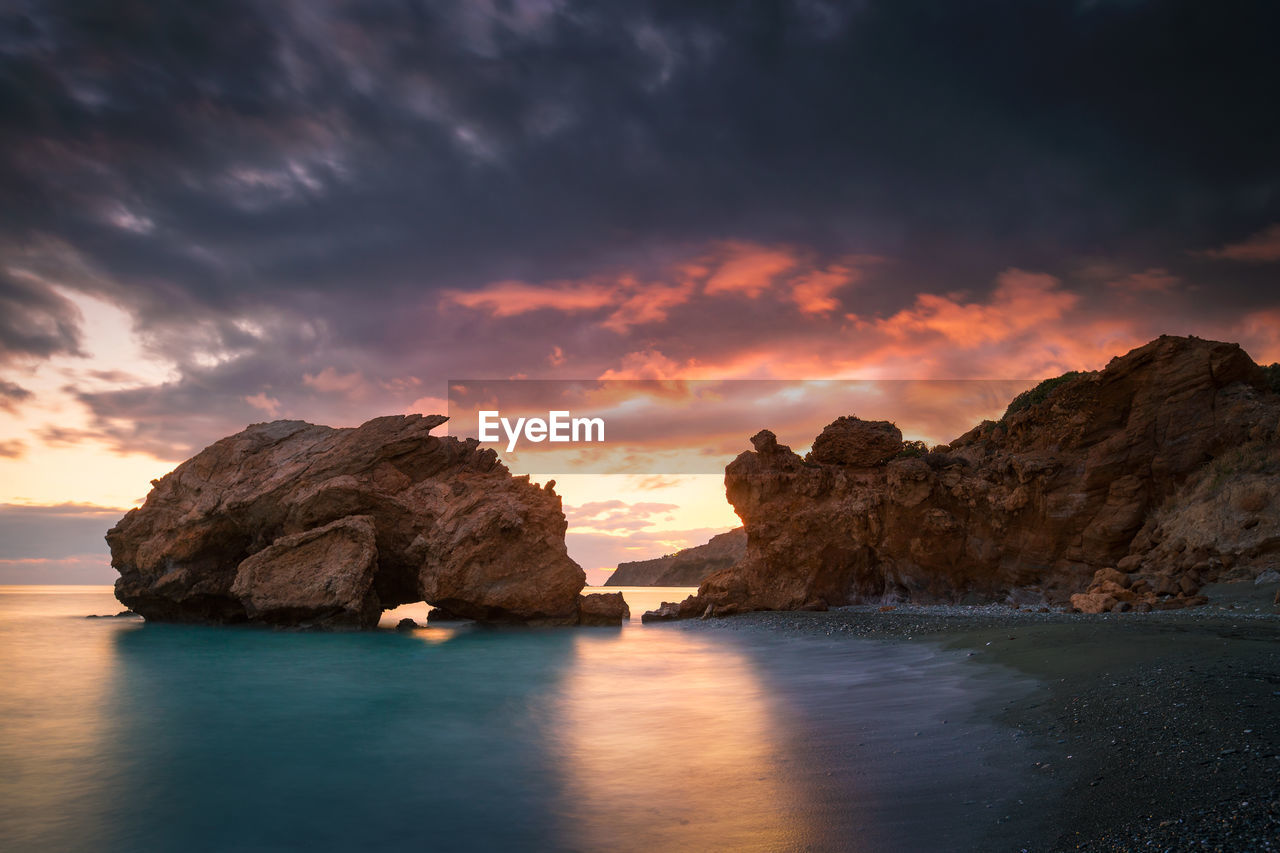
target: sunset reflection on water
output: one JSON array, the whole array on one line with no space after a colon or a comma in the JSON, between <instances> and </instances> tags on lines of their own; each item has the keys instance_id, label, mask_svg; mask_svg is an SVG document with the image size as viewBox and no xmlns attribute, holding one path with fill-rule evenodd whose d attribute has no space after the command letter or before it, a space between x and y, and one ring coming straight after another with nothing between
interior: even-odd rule
<instances>
[{"instance_id":1,"label":"sunset reflection on water","mask_svg":"<svg viewBox=\"0 0 1280 853\"><path fill-rule=\"evenodd\" d=\"M805 795L784 778L787 749L778 710L747 659L724 643L684 631L655 628L623 630L612 643L587 635L575 642L575 666L566 674L555 710L564 722L556 731L559 767L566 780L568 831L579 849L713 849L768 850L805 848L812 839L806 817L795 801Z\"/></svg>"},{"instance_id":2,"label":"sunset reflection on water","mask_svg":"<svg viewBox=\"0 0 1280 853\"><path fill-rule=\"evenodd\" d=\"M487 629L465 624L342 634L143 624L138 619L84 619L119 609L109 590L39 593L7 589L0 596L0 850L338 850L378 848L394 850L988 850L994 815L1028 816L1025 747L972 715L990 671L923 645L788 635L712 622L582 629ZM636 592L634 610L644 607L672 591Z\"/></svg>"}]
</instances>

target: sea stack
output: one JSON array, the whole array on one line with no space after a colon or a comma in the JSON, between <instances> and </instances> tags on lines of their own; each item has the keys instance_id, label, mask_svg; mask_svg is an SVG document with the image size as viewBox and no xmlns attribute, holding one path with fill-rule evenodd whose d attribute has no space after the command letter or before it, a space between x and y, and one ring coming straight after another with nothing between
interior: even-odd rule
<instances>
[{"instance_id":1,"label":"sea stack","mask_svg":"<svg viewBox=\"0 0 1280 853\"><path fill-rule=\"evenodd\" d=\"M150 621L263 624L315 628L370 628L383 609L423 600L454 615L489 623L578 624L584 573L565 548L566 522L559 495L513 475L477 441L429 435L446 416L383 416L355 428L336 429L292 420L258 424L215 443L156 482L143 507L131 511L107 533L119 600ZM609 617L593 606L589 619L594 625Z\"/></svg>"}]
</instances>

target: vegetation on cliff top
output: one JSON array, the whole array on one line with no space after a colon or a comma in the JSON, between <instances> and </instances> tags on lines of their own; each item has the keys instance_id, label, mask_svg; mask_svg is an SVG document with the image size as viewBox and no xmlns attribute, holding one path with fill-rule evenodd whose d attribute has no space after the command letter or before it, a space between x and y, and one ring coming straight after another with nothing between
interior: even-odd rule
<instances>
[{"instance_id":1,"label":"vegetation on cliff top","mask_svg":"<svg viewBox=\"0 0 1280 853\"><path fill-rule=\"evenodd\" d=\"M1001 419L1003 421L1013 414L1043 402L1053 390L1071 380L1083 375L1080 371L1070 371L1057 377L1044 380L1033 388L1018 395L1012 400Z\"/></svg>"},{"instance_id":2,"label":"vegetation on cliff top","mask_svg":"<svg viewBox=\"0 0 1280 853\"><path fill-rule=\"evenodd\" d=\"M903 442L903 447L898 453L895 458L912 458L923 457L929 453L929 448L925 441L918 440L907 440Z\"/></svg>"},{"instance_id":3,"label":"vegetation on cliff top","mask_svg":"<svg viewBox=\"0 0 1280 853\"><path fill-rule=\"evenodd\" d=\"M1262 367L1268 386L1273 393L1280 393L1280 363L1274 363Z\"/></svg>"}]
</instances>

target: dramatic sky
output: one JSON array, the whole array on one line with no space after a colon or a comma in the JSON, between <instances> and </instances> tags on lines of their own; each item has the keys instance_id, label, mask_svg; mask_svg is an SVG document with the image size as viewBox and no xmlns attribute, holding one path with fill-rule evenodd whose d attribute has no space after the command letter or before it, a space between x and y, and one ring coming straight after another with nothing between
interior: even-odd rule
<instances>
[{"instance_id":1,"label":"dramatic sky","mask_svg":"<svg viewBox=\"0 0 1280 853\"><path fill-rule=\"evenodd\" d=\"M1257 361L1280 361L1280 218L1280 6L1267 2L1101 0L978 2L575 3L546 0L431 2L14 2L0 13L0 582L111 581L100 533L161 474L215 438L281 416L349 426L383 413L441 410L449 378L1035 378L1090 367L1164 332L1240 341ZM589 569L670 549L734 524L714 475L673 486L641 479L603 484L586 476L564 488L576 555ZM763 410L739 430L744 439L777 414ZM799 447L813 435L779 435Z\"/></svg>"}]
</instances>

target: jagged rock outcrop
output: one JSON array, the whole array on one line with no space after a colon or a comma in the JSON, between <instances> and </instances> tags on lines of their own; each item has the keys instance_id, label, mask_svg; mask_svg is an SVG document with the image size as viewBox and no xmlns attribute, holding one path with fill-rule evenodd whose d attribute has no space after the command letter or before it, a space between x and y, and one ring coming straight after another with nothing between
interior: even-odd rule
<instances>
[{"instance_id":1,"label":"jagged rock outcrop","mask_svg":"<svg viewBox=\"0 0 1280 853\"><path fill-rule=\"evenodd\" d=\"M819 463L867 467L881 464L895 457L903 448L902 432L892 423L885 421L864 421L855 417L843 416L824 428L813 444L811 451L806 458Z\"/></svg>"},{"instance_id":2,"label":"jagged rock outcrop","mask_svg":"<svg viewBox=\"0 0 1280 853\"><path fill-rule=\"evenodd\" d=\"M621 563L605 582L605 586L697 586L712 573L733 566L744 556L746 548L746 533L742 527L714 536L705 544L681 550L673 554L648 560Z\"/></svg>"},{"instance_id":3,"label":"jagged rock outcrop","mask_svg":"<svg viewBox=\"0 0 1280 853\"><path fill-rule=\"evenodd\" d=\"M156 482L143 507L130 511L108 534L118 599L149 620L222 623L252 622L308 627L372 627L384 609L423 600L452 615L488 622L577 624L585 575L565 549L566 522L558 495L509 473L492 452L474 442L428 434L447 417L413 415L378 418L351 430L291 421L258 424L213 444Z\"/></svg>"},{"instance_id":4,"label":"jagged rock outcrop","mask_svg":"<svg viewBox=\"0 0 1280 853\"><path fill-rule=\"evenodd\" d=\"M726 470L726 492L748 532L747 554L738 565L710 576L680 610L683 617L764 609L802 609L872 601L1066 603L1077 593L1104 597L1079 601L1093 609L1115 609L1117 604L1169 607L1196 603L1200 585L1230 572L1245 578L1275 564L1280 556L1279 453L1280 401L1260 369L1238 345L1190 338L1163 337L1112 361L1104 370L1052 379L1015 401L1000 422L984 422L948 446L921 454L911 448L886 461L891 433L884 425L843 418L824 430L823 451L802 459L766 430L751 438L756 451L741 454ZM1094 582L1099 569L1116 569L1127 585L1105 577Z\"/></svg>"}]
</instances>

